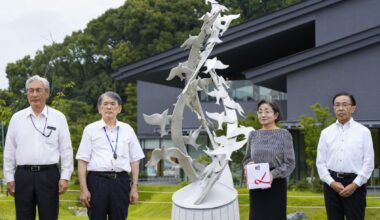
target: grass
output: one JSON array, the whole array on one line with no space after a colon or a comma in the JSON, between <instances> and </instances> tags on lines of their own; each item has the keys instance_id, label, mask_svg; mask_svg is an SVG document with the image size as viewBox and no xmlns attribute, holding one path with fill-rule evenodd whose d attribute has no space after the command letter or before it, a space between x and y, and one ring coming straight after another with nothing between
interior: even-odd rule
<instances>
[{"instance_id":1,"label":"grass","mask_svg":"<svg viewBox=\"0 0 380 220\"><path fill-rule=\"evenodd\" d=\"M171 213L171 201L172 193L182 187L181 185L169 186L165 185L161 186L140 185L140 202L138 205L130 206L128 219L133 220L169 220ZM295 212L304 212L309 220L315 220L326 219L323 197L322 193L318 193L306 191L290 190L288 193L288 213ZM87 219L87 217L74 217L74 211L68 208L76 205L81 206L77 201L79 197L78 185L70 186L70 191L61 196L60 215L59 219L67 220ZM14 215L15 211L12 197L6 197L4 193L0 193L0 220L16 219ZM367 200L366 219L369 220L380 219L380 195L368 195ZM240 220L248 220L249 206L249 200L248 191L244 188L239 188L238 191L239 195L238 200L239 200Z\"/></svg>"}]
</instances>

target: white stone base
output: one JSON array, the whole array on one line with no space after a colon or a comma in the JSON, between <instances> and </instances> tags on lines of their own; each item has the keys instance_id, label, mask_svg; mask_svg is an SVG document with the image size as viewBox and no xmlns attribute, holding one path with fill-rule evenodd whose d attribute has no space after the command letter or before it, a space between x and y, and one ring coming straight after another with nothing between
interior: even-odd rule
<instances>
[{"instance_id":1,"label":"white stone base","mask_svg":"<svg viewBox=\"0 0 380 220\"><path fill-rule=\"evenodd\" d=\"M204 201L199 205L195 205L194 202L196 200L199 190L197 190L197 184L193 183L185 187L174 193L173 198L173 202L171 219L174 220L239 220L239 211L237 193L235 189L226 186L222 184L216 183L215 185L208 194Z\"/></svg>"},{"instance_id":2,"label":"white stone base","mask_svg":"<svg viewBox=\"0 0 380 220\"><path fill-rule=\"evenodd\" d=\"M189 209L180 207L173 203L171 219L174 220L240 220L239 213L238 201L237 198L234 201L221 207L219 207L211 209Z\"/></svg>"}]
</instances>

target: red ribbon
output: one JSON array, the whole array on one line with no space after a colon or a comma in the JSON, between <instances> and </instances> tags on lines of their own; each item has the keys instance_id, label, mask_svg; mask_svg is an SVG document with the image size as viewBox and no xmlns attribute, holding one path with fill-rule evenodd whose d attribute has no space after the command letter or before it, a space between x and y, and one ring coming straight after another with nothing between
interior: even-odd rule
<instances>
[{"instance_id":1,"label":"red ribbon","mask_svg":"<svg viewBox=\"0 0 380 220\"><path fill-rule=\"evenodd\" d=\"M260 183L266 184L270 184L270 181L264 181L264 178L266 174L266 172L264 172L263 177L262 175L261 179L257 179L253 182L256 184L262 184Z\"/></svg>"}]
</instances>

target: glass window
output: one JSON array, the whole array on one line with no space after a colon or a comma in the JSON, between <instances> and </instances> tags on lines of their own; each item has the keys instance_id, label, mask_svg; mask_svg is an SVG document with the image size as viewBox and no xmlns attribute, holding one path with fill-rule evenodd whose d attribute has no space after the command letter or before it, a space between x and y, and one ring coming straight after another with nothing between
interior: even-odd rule
<instances>
[{"instance_id":1,"label":"glass window","mask_svg":"<svg viewBox=\"0 0 380 220\"><path fill-rule=\"evenodd\" d=\"M161 146L166 148L173 147L173 144L171 139L162 139L161 142Z\"/></svg>"},{"instance_id":2,"label":"glass window","mask_svg":"<svg viewBox=\"0 0 380 220\"><path fill-rule=\"evenodd\" d=\"M235 80L233 81L229 81L230 88L227 89L230 97L234 100L238 102L243 102L252 100L254 101L258 101L262 99L271 100L286 100L286 94L282 92L263 87L255 85L254 86L250 80ZM199 94L201 102L214 102L216 101L215 97L209 96L204 91ZM215 89L215 85L209 85L209 93Z\"/></svg>"},{"instance_id":3,"label":"glass window","mask_svg":"<svg viewBox=\"0 0 380 220\"><path fill-rule=\"evenodd\" d=\"M159 139L145 139L143 148L146 149L154 149L159 147L160 146L159 141Z\"/></svg>"}]
</instances>

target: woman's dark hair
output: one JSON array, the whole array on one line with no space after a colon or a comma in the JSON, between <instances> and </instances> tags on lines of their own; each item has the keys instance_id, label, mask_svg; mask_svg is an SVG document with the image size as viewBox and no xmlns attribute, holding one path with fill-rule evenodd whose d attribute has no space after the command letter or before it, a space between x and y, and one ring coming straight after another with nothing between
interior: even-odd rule
<instances>
[{"instance_id":1,"label":"woman's dark hair","mask_svg":"<svg viewBox=\"0 0 380 220\"><path fill-rule=\"evenodd\" d=\"M334 96L332 100L332 104L334 105L335 101L336 98L340 96L346 96L350 98L351 104L352 106L356 106L356 102L354 96L351 94L347 92L342 92L338 93Z\"/></svg>"},{"instance_id":2,"label":"woman's dark hair","mask_svg":"<svg viewBox=\"0 0 380 220\"><path fill-rule=\"evenodd\" d=\"M281 120L281 115L282 117L280 110L280 109L277 104L274 103L266 100L260 100L257 105L257 110L259 110L260 106L264 104L268 104L272 109L274 113L274 114L278 113L278 116L276 120L275 118L275 123L276 123Z\"/></svg>"},{"instance_id":3,"label":"woman's dark hair","mask_svg":"<svg viewBox=\"0 0 380 220\"><path fill-rule=\"evenodd\" d=\"M101 106L103 100L105 96L109 97L116 101L117 101L118 105L122 106L122 102L120 97L116 92L110 91L108 91L99 96L97 103L97 107Z\"/></svg>"}]
</instances>

